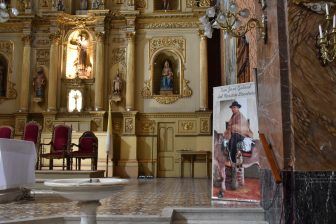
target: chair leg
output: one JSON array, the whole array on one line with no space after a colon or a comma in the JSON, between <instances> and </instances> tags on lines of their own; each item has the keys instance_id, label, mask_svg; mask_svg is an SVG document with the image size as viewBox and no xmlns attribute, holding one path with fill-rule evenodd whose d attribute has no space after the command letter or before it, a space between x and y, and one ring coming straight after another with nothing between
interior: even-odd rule
<instances>
[{"instance_id":1,"label":"chair leg","mask_svg":"<svg viewBox=\"0 0 336 224\"><path fill-rule=\"evenodd\" d=\"M49 160L49 170L53 170L53 160L51 157Z\"/></svg>"},{"instance_id":2,"label":"chair leg","mask_svg":"<svg viewBox=\"0 0 336 224\"><path fill-rule=\"evenodd\" d=\"M78 169L81 170L81 158L78 158Z\"/></svg>"}]
</instances>

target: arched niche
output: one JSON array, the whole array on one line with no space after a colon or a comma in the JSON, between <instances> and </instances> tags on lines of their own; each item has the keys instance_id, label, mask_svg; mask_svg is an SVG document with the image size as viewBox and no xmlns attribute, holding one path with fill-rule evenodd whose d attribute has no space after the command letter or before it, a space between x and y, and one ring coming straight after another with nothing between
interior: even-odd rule
<instances>
[{"instance_id":1,"label":"arched niche","mask_svg":"<svg viewBox=\"0 0 336 224\"><path fill-rule=\"evenodd\" d=\"M15 83L12 82L13 78L13 59L14 45L12 41L0 40L0 63L1 69L0 67L1 72L0 91L0 103L4 102L5 100L16 99L17 95L17 92L15 88Z\"/></svg>"},{"instance_id":2,"label":"arched niche","mask_svg":"<svg viewBox=\"0 0 336 224\"><path fill-rule=\"evenodd\" d=\"M181 80L180 81L181 73L181 60L177 54L173 51L169 50L164 50L157 53L153 58L152 67L153 65L152 74L153 85L152 87L153 95L172 95L170 94L178 95L180 94Z\"/></svg>"},{"instance_id":3,"label":"arched niche","mask_svg":"<svg viewBox=\"0 0 336 224\"><path fill-rule=\"evenodd\" d=\"M0 97L5 98L7 95L7 89L8 71L8 62L5 56L0 53Z\"/></svg>"},{"instance_id":4,"label":"arched niche","mask_svg":"<svg viewBox=\"0 0 336 224\"><path fill-rule=\"evenodd\" d=\"M163 48L156 51L152 56L150 62L150 79L145 82L145 86L142 91L142 96L145 98L153 98L158 102L164 104L169 104L173 103L180 98L192 96L192 91L188 85L189 81L184 79L184 60L183 56L180 52L175 50L171 48Z\"/></svg>"},{"instance_id":5,"label":"arched niche","mask_svg":"<svg viewBox=\"0 0 336 224\"><path fill-rule=\"evenodd\" d=\"M84 29L77 29L72 31L66 36L65 67L65 78L70 79L76 78L77 76L81 79L93 79L93 55L94 49L93 40L92 36L90 32Z\"/></svg>"}]
</instances>

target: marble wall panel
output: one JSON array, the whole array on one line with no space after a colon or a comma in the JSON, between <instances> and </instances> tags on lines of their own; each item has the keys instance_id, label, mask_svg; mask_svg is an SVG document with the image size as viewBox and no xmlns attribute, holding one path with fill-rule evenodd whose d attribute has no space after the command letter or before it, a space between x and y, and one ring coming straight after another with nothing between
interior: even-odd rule
<instances>
[{"instance_id":1,"label":"marble wall panel","mask_svg":"<svg viewBox=\"0 0 336 224\"><path fill-rule=\"evenodd\" d=\"M288 21L291 73L293 116L292 128L294 132L295 152L295 160L294 164L295 170L336 170L336 165L335 161L336 157L336 94L336 66L335 62L331 63L326 66L322 66L318 58L318 51L316 47L316 38L318 34L318 24L325 25L325 16L317 14L301 5L289 3L288 8Z\"/></svg>"},{"instance_id":2,"label":"marble wall panel","mask_svg":"<svg viewBox=\"0 0 336 224\"><path fill-rule=\"evenodd\" d=\"M285 77L288 77L288 69L286 66L288 61L288 57L286 53L287 49L286 38L286 31L284 3L281 4L282 1L268 1L267 11L268 19L268 43L264 44L263 40L258 41L258 101L258 112L260 133L264 133L266 137L271 145L280 168L284 168L284 149L288 149L290 147L288 142L284 142L284 135L283 130L290 125L289 120L284 121L283 118L284 110L282 94L283 91L289 91L281 83ZM261 164L262 167L267 167L267 164ZM288 115L284 117L288 119Z\"/></svg>"}]
</instances>

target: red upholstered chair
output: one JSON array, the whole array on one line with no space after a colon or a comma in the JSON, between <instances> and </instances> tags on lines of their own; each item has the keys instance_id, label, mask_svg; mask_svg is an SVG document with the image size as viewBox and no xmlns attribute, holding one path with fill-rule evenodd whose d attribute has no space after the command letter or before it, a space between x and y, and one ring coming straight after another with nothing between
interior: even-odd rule
<instances>
[{"instance_id":1,"label":"red upholstered chair","mask_svg":"<svg viewBox=\"0 0 336 224\"><path fill-rule=\"evenodd\" d=\"M14 136L14 131L13 127L9 126L0 126L0 138L12 139Z\"/></svg>"},{"instance_id":2,"label":"red upholstered chair","mask_svg":"<svg viewBox=\"0 0 336 224\"><path fill-rule=\"evenodd\" d=\"M64 171L65 165L65 159L67 162L67 167L68 171L71 167L71 164L69 154L71 147L70 148L71 140L72 129L70 126L64 125L56 125L53 129L52 138L51 142L47 144L42 143L41 145L40 154L40 170L43 166L42 161L43 158L49 159L49 169L52 170L53 168L53 159L62 159L63 161L62 168ZM50 145L50 151L49 153L45 153L43 149L44 145Z\"/></svg>"},{"instance_id":3,"label":"red upholstered chair","mask_svg":"<svg viewBox=\"0 0 336 224\"><path fill-rule=\"evenodd\" d=\"M72 146L73 148L74 146L78 147L78 151L73 151L70 153L70 157L76 159L76 169L77 171L77 167L80 171L81 167L81 159L85 159L90 158L91 160L91 170L97 170L97 166L98 146L98 139L94 134L94 133L90 131L85 131L79 139L79 143L78 145L73 143ZM78 167L77 166L78 163Z\"/></svg>"},{"instance_id":4,"label":"red upholstered chair","mask_svg":"<svg viewBox=\"0 0 336 224\"><path fill-rule=\"evenodd\" d=\"M26 141L32 141L35 145L37 156L38 159L38 150L40 146L41 138L41 134L42 128L40 124L35 121L31 121L25 124L24 131L22 139ZM38 168L39 161L37 158L36 169Z\"/></svg>"}]
</instances>

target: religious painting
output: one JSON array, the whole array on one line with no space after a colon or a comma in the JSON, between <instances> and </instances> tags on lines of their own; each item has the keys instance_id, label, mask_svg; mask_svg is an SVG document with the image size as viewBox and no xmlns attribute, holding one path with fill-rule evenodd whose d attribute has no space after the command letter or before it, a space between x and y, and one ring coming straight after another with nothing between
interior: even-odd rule
<instances>
[{"instance_id":1,"label":"religious painting","mask_svg":"<svg viewBox=\"0 0 336 224\"><path fill-rule=\"evenodd\" d=\"M179 4L180 6L180 1L178 0L156 0L158 1L154 1L154 10L157 11L168 11L172 10L175 11L180 10Z\"/></svg>"},{"instance_id":2,"label":"religious painting","mask_svg":"<svg viewBox=\"0 0 336 224\"><path fill-rule=\"evenodd\" d=\"M154 67L153 87L153 91L154 95L166 95L179 94L180 83L179 74L180 66L178 56L171 51L162 51L155 57L153 65Z\"/></svg>"},{"instance_id":3,"label":"religious painting","mask_svg":"<svg viewBox=\"0 0 336 224\"><path fill-rule=\"evenodd\" d=\"M258 201L260 198L258 174L259 170L259 152L256 146L258 139L258 124L257 109L255 93L255 84L251 82L247 83L217 87L214 88L213 113L213 151L212 184L212 198L222 200L253 200ZM249 172L249 175L245 175L247 168Z\"/></svg>"},{"instance_id":4,"label":"religious painting","mask_svg":"<svg viewBox=\"0 0 336 224\"><path fill-rule=\"evenodd\" d=\"M93 46L92 39L89 33L85 30L79 30L72 32L68 39L67 49L66 56L66 78L72 79L78 77L81 79L92 79L93 73L92 75L93 59Z\"/></svg>"},{"instance_id":5,"label":"religious painting","mask_svg":"<svg viewBox=\"0 0 336 224\"><path fill-rule=\"evenodd\" d=\"M1 54L0 55L0 97L6 97L7 84L8 68L8 63L6 58Z\"/></svg>"}]
</instances>

